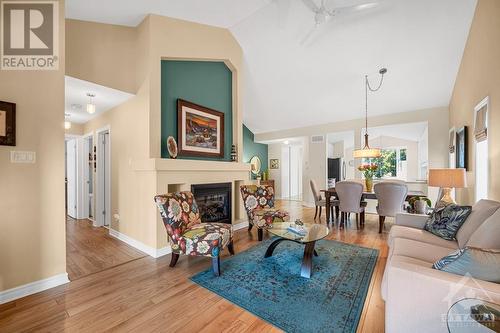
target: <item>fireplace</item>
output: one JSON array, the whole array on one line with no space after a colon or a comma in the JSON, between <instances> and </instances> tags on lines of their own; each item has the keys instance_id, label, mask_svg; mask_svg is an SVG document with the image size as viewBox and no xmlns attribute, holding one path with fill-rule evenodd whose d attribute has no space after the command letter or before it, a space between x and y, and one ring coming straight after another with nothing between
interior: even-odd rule
<instances>
[{"instance_id":1,"label":"fireplace","mask_svg":"<svg viewBox=\"0 0 500 333\"><path fill-rule=\"evenodd\" d=\"M215 183L211 184L199 184L191 186L191 192L193 193L200 212L201 222L218 222L232 224L231 220L232 216L231 211L232 183Z\"/></svg>"}]
</instances>

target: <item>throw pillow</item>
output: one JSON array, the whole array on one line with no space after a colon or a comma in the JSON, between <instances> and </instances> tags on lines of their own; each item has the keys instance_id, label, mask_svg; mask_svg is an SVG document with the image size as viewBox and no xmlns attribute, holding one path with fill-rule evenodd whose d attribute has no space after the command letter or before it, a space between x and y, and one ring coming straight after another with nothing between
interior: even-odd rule
<instances>
[{"instance_id":1,"label":"throw pillow","mask_svg":"<svg viewBox=\"0 0 500 333\"><path fill-rule=\"evenodd\" d=\"M472 206L460 206L455 204L451 204L442 207L436 208L431 217L427 221L424 228L425 230L430 232L433 234L446 240L456 240L456 235L458 231L472 211Z\"/></svg>"},{"instance_id":2,"label":"throw pillow","mask_svg":"<svg viewBox=\"0 0 500 333\"><path fill-rule=\"evenodd\" d=\"M453 252L449 255L444 257L433 264L432 268L454 274L464 276L467 274L474 278L496 283L500 283L500 250L487 250L471 247L467 247Z\"/></svg>"}]
</instances>

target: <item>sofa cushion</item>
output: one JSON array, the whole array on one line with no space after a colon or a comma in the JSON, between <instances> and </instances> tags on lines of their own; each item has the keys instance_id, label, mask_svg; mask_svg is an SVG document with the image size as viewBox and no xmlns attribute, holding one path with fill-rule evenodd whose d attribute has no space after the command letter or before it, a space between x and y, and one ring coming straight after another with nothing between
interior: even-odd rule
<instances>
[{"instance_id":1,"label":"sofa cushion","mask_svg":"<svg viewBox=\"0 0 500 333\"><path fill-rule=\"evenodd\" d=\"M500 208L500 202L489 200L483 200L485 199L479 201L472 207L472 211L466 221L459 230L456 235L457 242L461 248L465 247L469 239L474 232L491 216Z\"/></svg>"},{"instance_id":2,"label":"sofa cushion","mask_svg":"<svg viewBox=\"0 0 500 333\"><path fill-rule=\"evenodd\" d=\"M455 240L457 232L470 214L472 210L472 206L461 206L453 204L449 204L435 209L432 215L427 222L424 229L446 240Z\"/></svg>"},{"instance_id":3,"label":"sofa cushion","mask_svg":"<svg viewBox=\"0 0 500 333\"><path fill-rule=\"evenodd\" d=\"M414 228L405 226L393 225L390 231L388 241L389 246L391 247L395 238L401 238L410 239L439 246L451 249L457 249L459 244L455 241L446 240L424 230Z\"/></svg>"},{"instance_id":4,"label":"sofa cushion","mask_svg":"<svg viewBox=\"0 0 500 333\"><path fill-rule=\"evenodd\" d=\"M467 248L457 250L442 258L433 264L432 268L462 276L469 275L474 278L496 283L500 283L500 250L483 250L478 248L466 247Z\"/></svg>"},{"instance_id":5,"label":"sofa cushion","mask_svg":"<svg viewBox=\"0 0 500 333\"><path fill-rule=\"evenodd\" d=\"M500 209L499 209L483 223L479 227L470 237L467 243L467 246L480 248L487 249L495 249L500 250Z\"/></svg>"},{"instance_id":6,"label":"sofa cushion","mask_svg":"<svg viewBox=\"0 0 500 333\"><path fill-rule=\"evenodd\" d=\"M424 267L431 268L433 263L425 261L410 257L396 255L392 257L391 256L391 260L387 262L384 273L381 285L381 295L383 300L387 301L388 276L387 272L390 267L391 263L403 262L408 263L415 265Z\"/></svg>"},{"instance_id":7,"label":"sofa cushion","mask_svg":"<svg viewBox=\"0 0 500 333\"><path fill-rule=\"evenodd\" d=\"M430 268L434 262L443 257L449 254L453 250L449 248L409 239L401 238L395 238L393 244L390 250L390 261L395 256L403 256L412 258L431 263Z\"/></svg>"}]
</instances>

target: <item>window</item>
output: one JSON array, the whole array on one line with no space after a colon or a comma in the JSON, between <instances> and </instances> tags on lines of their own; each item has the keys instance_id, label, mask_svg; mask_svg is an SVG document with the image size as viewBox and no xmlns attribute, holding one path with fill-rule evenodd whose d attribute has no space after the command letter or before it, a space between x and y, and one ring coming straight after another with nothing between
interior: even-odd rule
<instances>
[{"instance_id":1,"label":"window","mask_svg":"<svg viewBox=\"0 0 500 333\"><path fill-rule=\"evenodd\" d=\"M474 130L475 166L475 200L477 201L488 198L488 183L489 179L488 174L488 129L487 130L488 122L488 107L489 99L487 97L476 106L474 110L474 120L475 118Z\"/></svg>"},{"instance_id":2,"label":"window","mask_svg":"<svg viewBox=\"0 0 500 333\"><path fill-rule=\"evenodd\" d=\"M375 175L375 177L380 179L395 178L406 180L407 176L407 147L400 147L398 148L387 148L381 150L381 155L379 158L369 159L363 159L363 163L374 163L378 165L378 169Z\"/></svg>"}]
</instances>

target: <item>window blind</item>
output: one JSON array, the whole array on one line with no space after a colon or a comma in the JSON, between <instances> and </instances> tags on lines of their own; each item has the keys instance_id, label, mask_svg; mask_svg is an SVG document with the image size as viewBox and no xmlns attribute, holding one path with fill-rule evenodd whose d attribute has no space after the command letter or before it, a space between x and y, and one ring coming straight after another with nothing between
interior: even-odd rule
<instances>
[{"instance_id":1,"label":"window blind","mask_svg":"<svg viewBox=\"0 0 500 333\"><path fill-rule=\"evenodd\" d=\"M487 138L487 107L486 105L476 112L476 116L474 134L475 140L478 142L485 141Z\"/></svg>"}]
</instances>

